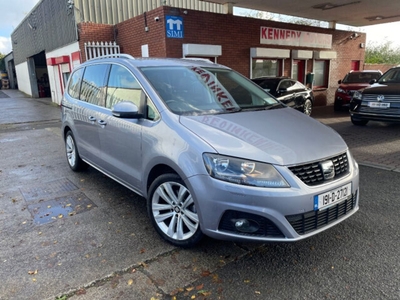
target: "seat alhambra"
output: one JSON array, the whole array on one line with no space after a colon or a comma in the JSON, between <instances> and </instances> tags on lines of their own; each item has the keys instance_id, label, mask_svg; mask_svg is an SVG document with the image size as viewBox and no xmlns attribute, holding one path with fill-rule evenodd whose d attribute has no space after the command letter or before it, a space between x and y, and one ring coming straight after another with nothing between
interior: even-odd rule
<instances>
[{"instance_id":1,"label":"seat alhambra","mask_svg":"<svg viewBox=\"0 0 400 300\"><path fill-rule=\"evenodd\" d=\"M200 59L177 59L135 58L122 54L90 60L75 68L69 79L62 102L62 131L68 164L72 170L79 171L91 166L145 198L151 223L162 238L176 246L189 247L199 242L203 235L218 239L249 242L296 241L310 237L336 225L351 216L359 209L359 169L346 144L335 131L312 118L283 104L250 80L230 68Z\"/></svg>"}]
</instances>

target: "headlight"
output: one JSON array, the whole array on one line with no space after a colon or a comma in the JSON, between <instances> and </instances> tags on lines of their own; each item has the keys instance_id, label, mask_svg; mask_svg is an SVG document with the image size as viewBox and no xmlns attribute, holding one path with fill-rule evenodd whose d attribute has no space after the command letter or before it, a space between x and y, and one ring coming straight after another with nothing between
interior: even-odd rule
<instances>
[{"instance_id":1,"label":"headlight","mask_svg":"<svg viewBox=\"0 0 400 300\"><path fill-rule=\"evenodd\" d=\"M282 176L272 165L248 160L219 155L216 154L204 153L203 158L207 172L214 178L225 181L238 184L261 187L280 188L291 187Z\"/></svg>"},{"instance_id":2,"label":"headlight","mask_svg":"<svg viewBox=\"0 0 400 300\"><path fill-rule=\"evenodd\" d=\"M352 98L358 100L362 100L362 93L358 91L355 91Z\"/></svg>"},{"instance_id":3,"label":"headlight","mask_svg":"<svg viewBox=\"0 0 400 300\"><path fill-rule=\"evenodd\" d=\"M341 88L338 88L337 91L339 93L346 93L346 91Z\"/></svg>"}]
</instances>

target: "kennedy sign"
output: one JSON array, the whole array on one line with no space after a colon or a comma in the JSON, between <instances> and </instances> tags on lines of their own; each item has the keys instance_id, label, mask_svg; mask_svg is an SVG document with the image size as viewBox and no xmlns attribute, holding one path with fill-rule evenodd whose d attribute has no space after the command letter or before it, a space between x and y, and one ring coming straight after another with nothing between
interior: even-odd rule
<instances>
[{"instance_id":1,"label":"kennedy sign","mask_svg":"<svg viewBox=\"0 0 400 300\"><path fill-rule=\"evenodd\" d=\"M265 27L260 27L260 43L265 44L291 46L303 47L318 48L326 48L330 49L332 46L332 35L319 33L309 32L277 28Z\"/></svg>"}]
</instances>

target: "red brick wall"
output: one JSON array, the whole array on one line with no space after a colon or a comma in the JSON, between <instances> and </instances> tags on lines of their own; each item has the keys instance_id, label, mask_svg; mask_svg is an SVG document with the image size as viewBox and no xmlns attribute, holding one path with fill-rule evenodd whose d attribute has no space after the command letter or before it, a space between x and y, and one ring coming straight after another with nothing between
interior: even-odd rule
<instances>
[{"instance_id":1,"label":"red brick wall","mask_svg":"<svg viewBox=\"0 0 400 300\"><path fill-rule=\"evenodd\" d=\"M86 61L86 57L84 44L90 42L114 42L114 26L112 25L92 23L79 23L78 26L79 40L79 44L81 55L82 62Z\"/></svg>"},{"instance_id":2,"label":"red brick wall","mask_svg":"<svg viewBox=\"0 0 400 300\"><path fill-rule=\"evenodd\" d=\"M143 45L148 44L150 57L166 57L165 28L163 19L163 7L160 7L147 13L144 15L138 16L123 22L116 25L116 29L118 33L116 41L121 47L121 52L130 54L133 56L142 56L141 47ZM156 16L160 18L159 22L154 21Z\"/></svg>"},{"instance_id":3,"label":"red brick wall","mask_svg":"<svg viewBox=\"0 0 400 300\"><path fill-rule=\"evenodd\" d=\"M359 61L361 71L363 68L365 56L365 48L361 47L361 44L365 45L366 41L366 33L358 33L359 37L351 39L350 36L354 33L347 31L332 30L333 38L332 36L333 44L332 50L337 51L337 58L331 61L330 72L329 84L329 88L322 94L325 94L326 103L321 103L324 105L328 104L333 104L334 100L334 94L339 85L338 82L341 79L351 70L351 61Z\"/></svg>"},{"instance_id":4,"label":"red brick wall","mask_svg":"<svg viewBox=\"0 0 400 300\"><path fill-rule=\"evenodd\" d=\"M386 64L364 64L364 70L379 70L383 73L384 73L391 68L396 66L398 65Z\"/></svg>"},{"instance_id":5,"label":"red brick wall","mask_svg":"<svg viewBox=\"0 0 400 300\"><path fill-rule=\"evenodd\" d=\"M84 49L83 45L84 41L108 41L116 39L121 48L121 52L130 54L134 56L141 56L141 46L145 44L149 45L149 56L154 57L183 57L182 44L188 43L222 45L222 56L218 58L218 62L234 69L246 76L250 76L250 48L257 47L266 47L280 49L322 51L337 51L337 58L330 61L329 88L315 91L316 101L315 105L326 105L333 104L334 93L338 85L337 81L342 78L351 68L351 60L360 61L360 68L364 65L365 49L359 45L366 42L366 33L360 33L356 39L349 39L352 32L277 22L223 14L217 14L162 6L145 14L117 24L113 31L113 26L88 23L80 24L80 48ZM271 27L323 33L332 35L332 49L320 49L278 46L274 45L269 46L260 44L260 26L267 26ZM184 23L184 39L166 38L165 15L173 15L182 16ZM291 59L285 59L284 76L290 76L291 70ZM306 73L311 72L313 68L313 60L308 60ZM155 16L159 16L159 22L154 21Z\"/></svg>"}]
</instances>

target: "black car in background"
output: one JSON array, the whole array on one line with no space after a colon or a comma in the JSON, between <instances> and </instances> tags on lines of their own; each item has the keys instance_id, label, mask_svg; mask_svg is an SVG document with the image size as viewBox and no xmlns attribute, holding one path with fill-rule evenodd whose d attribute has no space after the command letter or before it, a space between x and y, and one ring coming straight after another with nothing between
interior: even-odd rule
<instances>
[{"instance_id":1,"label":"black car in background","mask_svg":"<svg viewBox=\"0 0 400 300\"><path fill-rule=\"evenodd\" d=\"M292 79L287 77L260 77L258 78L253 78L252 81L257 84L272 95L282 102L288 106L296 109L308 115L311 115L314 100L314 96L312 90L308 88L298 81Z\"/></svg>"},{"instance_id":2,"label":"black car in background","mask_svg":"<svg viewBox=\"0 0 400 300\"><path fill-rule=\"evenodd\" d=\"M375 121L393 121L400 122L400 67L394 67L385 72L375 83L368 87L355 92L350 103L350 112L351 120L354 125L366 125L370 120Z\"/></svg>"}]
</instances>

